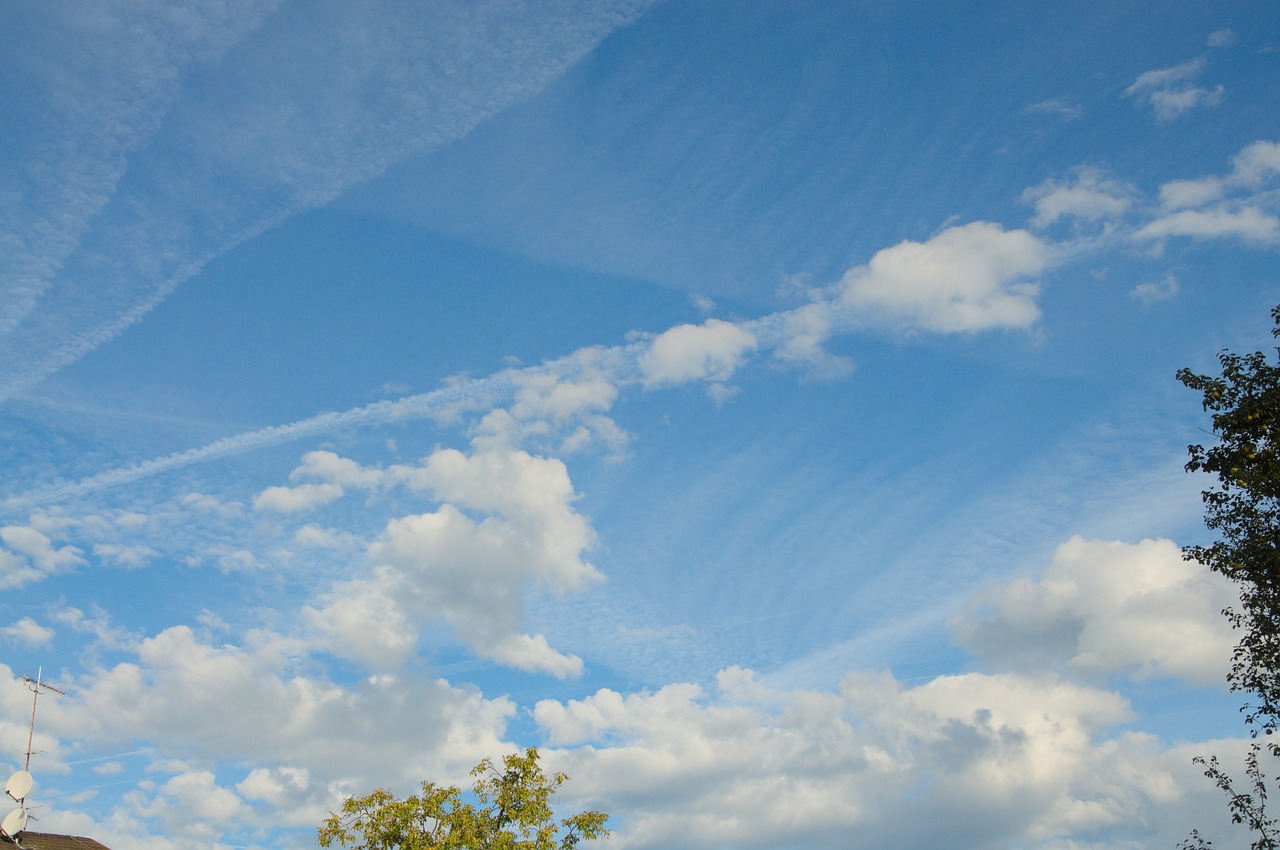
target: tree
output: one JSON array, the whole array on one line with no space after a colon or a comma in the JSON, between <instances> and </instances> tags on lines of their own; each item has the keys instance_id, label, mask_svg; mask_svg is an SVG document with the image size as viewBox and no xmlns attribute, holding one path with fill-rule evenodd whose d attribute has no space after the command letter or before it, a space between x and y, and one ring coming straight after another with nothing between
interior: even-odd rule
<instances>
[{"instance_id":1,"label":"tree","mask_svg":"<svg viewBox=\"0 0 1280 850\"><path fill-rule=\"evenodd\" d=\"M1242 710L1253 735L1273 735L1280 721L1280 347L1274 365L1262 351L1244 355L1220 351L1221 377L1201 375L1184 368L1177 373L1178 381L1201 394L1217 443L1208 448L1191 444L1186 470L1217 475L1217 485L1202 492L1206 526L1219 536L1211 545L1184 547L1184 557L1197 560L1236 583L1241 605L1222 611L1239 635L1227 679L1233 691L1248 694ZM1280 849L1280 833L1274 820L1266 816L1266 777L1258 762L1261 746L1254 742L1245 761L1252 792L1238 791L1215 758L1195 760L1206 768L1204 773L1226 794L1233 821L1247 826L1255 835L1253 850ZM1184 848L1206 848L1211 845L1194 832ZM1274 336L1280 338L1280 308L1273 308ZM1280 747L1272 739L1266 746L1272 755L1280 758Z\"/></svg>"},{"instance_id":2,"label":"tree","mask_svg":"<svg viewBox=\"0 0 1280 850\"><path fill-rule=\"evenodd\" d=\"M366 796L347 798L340 813L332 813L317 832L321 847L336 845L361 850L548 850L573 850L580 841L608 837L607 814L589 810L556 822L550 801L568 777L560 771L547 776L538 764L539 752L531 747L523 753L504 756L500 768L490 759L483 760L471 771L475 804L462 801L462 791L456 786L440 787L428 781L421 782L422 793L399 800L381 787Z\"/></svg>"}]
</instances>

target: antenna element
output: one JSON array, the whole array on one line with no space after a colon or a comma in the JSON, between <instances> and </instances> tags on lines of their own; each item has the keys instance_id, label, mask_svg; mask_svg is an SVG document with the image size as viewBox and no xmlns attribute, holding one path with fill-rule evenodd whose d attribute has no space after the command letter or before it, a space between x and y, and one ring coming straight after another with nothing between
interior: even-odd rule
<instances>
[{"instance_id":1,"label":"antenna element","mask_svg":"<svg viewBox=\"0 0 1280 850\"><path fill-rule=\"evenodd\" d=\"M64 691L42 681L42 666L37 671L37 676L34 680L28 676L22 676L22 682L27 685L33 694L32 710L29 730L29 734L24 766L24 771L29 771L36 712L38 697L42 692L49 691L62 695L66 695Z\"/></svg>"}]
</instances>

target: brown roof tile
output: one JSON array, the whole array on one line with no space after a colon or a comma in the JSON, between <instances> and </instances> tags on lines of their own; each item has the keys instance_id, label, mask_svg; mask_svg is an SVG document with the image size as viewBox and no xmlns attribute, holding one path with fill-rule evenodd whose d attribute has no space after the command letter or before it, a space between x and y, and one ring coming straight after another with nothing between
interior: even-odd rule
<instances>
[{"instance_id":1,"label":"brown roof tile","mask_svg":"<svg viewBox=\"0 0 1280 850\"><path fill-rule=\"evenodd\" d=\"M96 840L83 837L22 831L18 835L18 840L17 844L26 850L111 850ZM14 841L0 834L0 847L14 846Z\"/></svg>"}]
</instances>

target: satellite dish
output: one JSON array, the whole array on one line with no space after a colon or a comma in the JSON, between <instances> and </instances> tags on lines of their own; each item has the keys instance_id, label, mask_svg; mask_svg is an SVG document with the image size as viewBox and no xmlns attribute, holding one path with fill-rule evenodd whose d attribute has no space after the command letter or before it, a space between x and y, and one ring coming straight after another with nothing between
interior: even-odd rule
<instances>
[{"instance_id":1,"label":"satellite dish","mask_svg":"<svg viewBox=\"0 0 1280 850\"><path fill-rule=\"evenodd\" d=\"M9 813L0 824L0 829L8 836L12 838L24 829L27 823L28 817L27 810L20 808Z\"/></svg>"},{"instance_id":2,"label":"satellite dish","mask_svg":"<svg viewBox=\"0 0 1280 850\"><path fill-rule=\"evenodd\" d=\"M24 770L21 770L14 773L8 780L5 787L6 793L15 800L23 800L31 790L34 784L34 780L30 773Z\"/></svg>"}]
</instances>

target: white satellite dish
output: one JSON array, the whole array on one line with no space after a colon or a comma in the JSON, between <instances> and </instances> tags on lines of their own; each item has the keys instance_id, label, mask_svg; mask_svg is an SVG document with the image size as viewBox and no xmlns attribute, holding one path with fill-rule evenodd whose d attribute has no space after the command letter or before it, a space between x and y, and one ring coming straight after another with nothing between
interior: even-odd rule
<instances>
[{"instance_id":1,"label":"white satellite dish","mask_svg":"<svg viewBox=\"0 0 1280 850\"><path fill-rule=\"evenodd\" d=\"M0 824L0 828L8 837L13 838L26 827L28 816L26 809L20 808L9 813Z\"/></svg>"},{"instance_id":2,"label":"white satellite dish","mask_svg":"<svg viewBox=\"0 0 1280 850\"><path fill-rule=\"evenodd\" d=\"M8 780L5 787L6 794L15 800L23 800L32 789L34 784L34 780L30 773L24 770L21 770L14 773Z\"/></svg>"}]
</instances>

